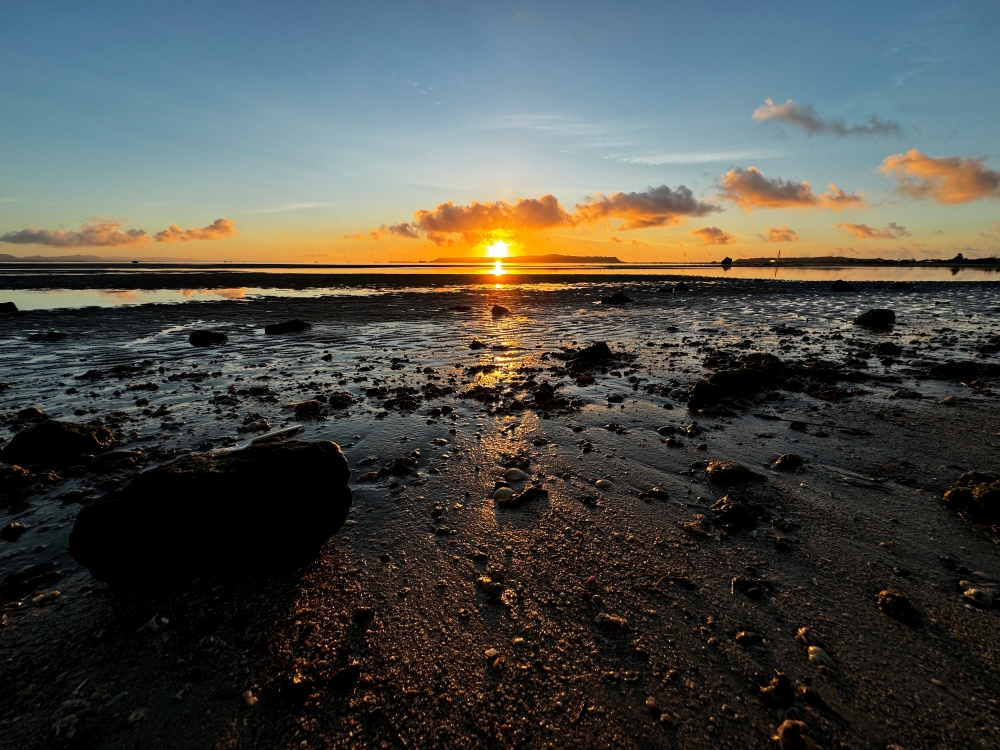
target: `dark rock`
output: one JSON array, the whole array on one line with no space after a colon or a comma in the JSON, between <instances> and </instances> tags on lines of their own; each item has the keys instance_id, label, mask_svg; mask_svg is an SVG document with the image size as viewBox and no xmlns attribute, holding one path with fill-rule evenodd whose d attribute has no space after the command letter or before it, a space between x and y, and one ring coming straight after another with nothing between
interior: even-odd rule
<instances>
[{"instance_id":1,"label":"dark rock","mask_svg":"<svg viewBox=\"0 0 1000 750\"><path fill-rule=\"evenodd\" d=\"M27 427L16 434L6 448L0 454L0 459L8 463L16 463L30 466L57 463L72 458L101 451L113 442L112 432L104 427L86 424L80 424L51 420L42 421Z\"/></svg>"},{"instance_id":2,"label":"dark rock","mask_svg":"<svg viewBox=\"0 0 1000 750\"><path fill-rule=\"evenodd\" d=\"M661 436L667 436L675 434L678 432L678 428L672 425L666 425L658 428L657 431Z\"/></svg>"},{"instance_id":3,"label":"dark rock","mask_svg":"<svg viewBox=\"0 0 1000 750\"><path fill-rule=\"evenodd\" d=\"M16 414L17 420L28 421L33 421L51 418L43 412L39 407L28 407L18 411Z\"/></svg>"},{"instance_id":4,"label":"dark rock","mask_svg":"<svg viewBox=\"0 0 1000 750\"><path fill-rule=\"evenodd\" d=\"M397 458L391 460L378 472L380 476L392 475L393 476L404 476L416 473L418 465L416 458L412 456L405 456Z\"/></svg>"},{"instance_id":5,"label":"dark rock","mask_svg":"<svg viewBox=\"0 0 1000 750\"><path fill-rule=\"evenodd\" d=\"M746 648L757 646L763 646L763 637L758 633L750 631L741 631L736 634L734 641L739 645Z\"/></svg>"},{"instance_id":6,"label":"dark rock","mask_svg":"<svg viewBox=\"0 0 1000 750\"><path fill-rule=\"evenodd\" d=\"M26 532L28 527L23 524L16 522L12 522L0 529L0 539L7 541L14 542L18 540L22 534Z\"/></svg>"},{"instance_id":7,"label":"dark rock","mask_svg":"<svg viewBox=\"0 0 1000 750\"><path fill-rule=\"evenodd\" d=\"M728 486L757 481L763 481L764 477L745 466L734 461L714 460L709 462L705 470L709 481L720 486Z\"/></svg>"},{"instance_id":8,"label":"dark rock","mask_svg":"<svg viewBox=\"0 0 1000 750\"><path fill-rule=\"evenodd\" d=\"M544 381L535 388L533 395L536 404L545 405L551 404L555 398L555 389L548 381Z\"/></svg>"},{"instance_id":9,"label":"dark rock","mask_svg":"<svg viewBox=\"0 0 1000 750\"><path fill-rule=\"evenodd\" d=\"M993 475L976 472L968 472L959 479L959 484L944 493L943 500L951 509L976 522L991 526L1000 524L1000 482Z\"/></svg>"},{"instance_id":10,"label":"dark rock","mask_svg":"<svg viewBox=\"0 0 1000 750\"><path fill-rule=\"evenodd\" d=\"M913 623L921 619L918 611L904 594L894 589L888 588L879 592L877 599L879 609L888 616L901 622L908 623Z\"/></svg>"},{"instance_id":11,"label":"dark rock","mask_svg":"<svg viewBox=\"0 0 1000 750\"><path fill-rule=\"evenodd\" d=\"M189 455L137 476L80 511L69 540L69 553L95 576L116 588L130 589L171 582L189 574L266 572L313 559L327 539L341 528L353 502L348 483L351 471L338 445L327 441L291 441L257 444L239 452Z\"/></svg>"},{"instance_id":12,"label":"dark rock","mask_svg":"<svg viewBox=\"0 0 1000 750\"><path fill-rule=\"evenodd\" d=\"M690 291L689 285L682 281L674 285L673 290L675 292L686 292Z\"/></svg>"},{"instance_id":13,"label":"dark rock","mask_svg":"<svg viewBox=\"0 0 1000 750\"><path fill-rule=\"evenodd\" d=\"M831 287L831 291L838 292L856 292L857 290L855 286L849 282L837 279L839 280L834 281Z\"/></svg>"},{"instance_id":14,"label":"dark rock","mask_svg":"<svg viewBox=\"0 0 1000 750\"><path fill-rule=\"evenodd\" d=\"M894 356L902 354L902 348L893 342L880 342L875 347L875 354L879 356Z\"/></svg>"},{"instance_id":15,"label":"dark rock","mask_svg":"<svg viewBox=\"0 0 1000 750\"><path fill-rule=\"evenodd\" d=\"M509 316L511 313L509 309L502 305L494 304L491 310L491 315L494 317L502 317Z\"/></svg>"},{"instance_id":16,"label":"dark rock","mask_svg":"<svg viewBox=\"0 0 1000 750\"><path fill-rule=\"evenodd\" d=\"M496 502L498 506L505 507L512 507L536 499L548 499L550 493L546 489L536 486L530 486L518 494L506 499L498 499Z\"/></svg>"},{"instance_id":17,"label":"dark rock","mask_svg":"<svg viewBox=\"0 0 1000 750\"><path fill-rule=\"evenodd\" d=\"M282 323L272 324L265 326L265 334L270 335L277 335L282 334L302 332L312 327L309 323L298 319L293 319Z\"/></svg>"},{"instance_id":18,"label":"dark rock","mask_svg":"<svg viewBox=\"0 0 1000 750\"><path fill-rule=\"evenodd\" d=\"M10 314L17 313L18 309L15 303L11 302L0 302L0 314Z\"/></svg>"},{"instance_id":19,"label":"dark rock","mask_svg":"<svg viewBox=\"0 0 1000 750\"><path fill-rule=\"evenodd\" d=\"M732 266L733 262L732 258L728 256L727 255L720 263L720 265L725 266Z\"/></svg>"},{"instance_id":20,"label":"dark rock","mask_svg":"<svg viewBox=\"0 0 1000 750\"><path fill-rule=\"evenodd\" d=\"M459 312L471 312L472 307L468 305L453 305L448 308L449 310Z\"/></svg>"},{"instance_id":21,"label":"dark rock","mask_svg":"<svg viewBox=\"0 0 1000 750\"><path fill-rule=\"evenodd\" d=\"M779 750L822 750L822 746L816 741L808 727L803 721L787 719L780 725L774 738L778 742Z\"/></svg>"},{"instance_id":22,"label":"dark rock","mask_svg":"<svg viewBox=\"0 0 1000 750\"><path fill-rule=\"evenodd\" d=\"M69 336L64 333L56 331L50 331L48 332L29 335L27 340L31 342L36 342L49 343L61 341L67 338Z\"/></svg>"},{"instance_id":23,"label":"dark rock","mask_svg":"<svg viewBox=\"0 0 1000 750\"><path fill-rule=\"evenodd\" d=\"M787 453L778 457L775 462L775 468L784 471L792 472L803 466L804 462L803 458L795 454Z\"/></svg>"},{"instance_id":24,"label":"dark rock","mask_svg":"<svg viewBox=\"0 0 1000 750\"><path fill-rule=\"evenodd\" d=\"M220 332L208 330L196 330L191 333L189 337L189 343L193 346L205 347L225 344L228 339L227 335Z\"/></svg>"},{"instance_id":25,"label":"dark rock","mask_svg":"<svg viewBox=\"0 0 1000 750\"><path fill-rule=\"evenodd\" d=\"M930 368L929 373L934 379L951 380L955 380L963 382L970 382L978 378L983 371L984 367L981 363L973 361L950 361L936 365Z\"/></svg>"},{"instance_id":26,"label":"dark rock","mask_svg":"<svg viewBox=\"0 0 1000 750\"><path fill-rule=\"evenodd\" d=\"M616 358L609 346L604 342L597 342L582 349L571 358L575 361L584 363L601 362L614 359Z\"/></svg>"},{"instance_id":27,"label":"dark rock","mask_svg":"<svg viewBox=\"0 0 1000 750\"><path fill-rule=\"evenodd\" d=\"M726 495L715 502L711 509L715 514L714 521L717 525L729 528L756 528L757 517L763 512L763 507L757 504L746 502L730 495Z\"/></svg>"},{"instance_id":28,"label":"dark rock","mask_svg":"<svg viewBox=\"0 0 1000 750\"><path fill-rule=\"evenodd\" d=\"M610 296L602 297L601 304L614 305L621 305L633 302L634 300L620 291Z\"/></svg>"},{"instance_id":29,"label":"dark rock","mask_svg":"<svg viewBox=\"0 0 1000 750\"><path fill-rule=\"evenodd\" d=\"M688 394L688 408L693 411L717 404L722 399L724 392L720 386L712 384L707 381L701 380L696 382L690 386Z\"/></svg>"},{"instance_id":30,"label":"dark rock","mask_svg":"<svg viewBox=\"0 0 1000 750\"><path fill-rule=\"evenodd\" d=\"M853 324L875 329L882 329L894 325L895 321L895 314L892 310L884 309L872 309L853 319Z\"/></svg>"},{"instance_id":31,"label":"dark rock","mask_svg":"<svg viewBox=\"0 0 1000 750\"><path fill-rule=\"evenodd\" d=\"M913 289L910 283L899 281L891 282L888 288L892 290L900 291Z\"/></svg>"},{"instance_id":32,"label":"dark rock","mask_svg":"<svg viewBox=\"0 0 1000 750\"><path fill-rule=\"evenodd\" d=\"M475 338L470 345L470 349L475 350L479 350L487 348L487 344Z\"/></svg>"}]
</instances>

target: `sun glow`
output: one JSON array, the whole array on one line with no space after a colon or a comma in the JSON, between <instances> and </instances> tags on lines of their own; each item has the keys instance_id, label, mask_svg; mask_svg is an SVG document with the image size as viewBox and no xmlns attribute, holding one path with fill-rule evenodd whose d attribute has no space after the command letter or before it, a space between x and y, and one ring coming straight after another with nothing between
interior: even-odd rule
<instances>
[{"instance_id":1,"label":"sun glow","mask_svg":"<svg viewBox=\"0 0 1000 750\"><path fill-rule=\"evenodd\" d=\"M509 243L498 240L485 247L486 253L486 257L493 258L504 258L509 256Z\"/></svg>"},{"instance_id":2,"label":"sun glow","mask_svg":"<svg viewBox=\"0 0 1000 750\"><path fill-rule=\"evenodd\" d=\"M496 260L494 264L493 275L501 275L505 274L505 270L500 260Z\"/></svg>"}]
</instances>

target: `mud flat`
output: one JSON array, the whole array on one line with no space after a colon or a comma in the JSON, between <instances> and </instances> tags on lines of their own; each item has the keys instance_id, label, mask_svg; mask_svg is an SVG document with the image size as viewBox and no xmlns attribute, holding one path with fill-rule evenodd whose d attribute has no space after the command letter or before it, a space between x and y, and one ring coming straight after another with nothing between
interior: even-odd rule
<instances>
[{"instance_id":1,"label":"mud flat","mask_svg":"<svg viewBox=\"0 0 1000 750\"><path fill-rule=\"evenodd\" d=\"M370 296L290 297L24 312L4 316L0 330L0 445L13 448L19 434L52 421L89 426L97 443L90 452L0 463L0 580L2 584L0 747L554 747L770 748L805 731L819 748L989 748L1000 734L1000 606L990 601L1000 574L997 528L942 499L961 480L986 489L998 466L999 289L992 283L916 283L905 289L854 281L855 292L832 292L829 283L686 279L684 290L671 279L566 279L542 285L449 285L436 291L386 285ZM189 456L290 439L337 442L350 464L353 504L345 524L304 568L188 575L177 583L112 589L74 561L67 549L77 513L143 471ZM852 323L869 310L893 310L894 324L875 327ZM631 302L600 305L618 291Z\"/></svg>"}]
</instances>

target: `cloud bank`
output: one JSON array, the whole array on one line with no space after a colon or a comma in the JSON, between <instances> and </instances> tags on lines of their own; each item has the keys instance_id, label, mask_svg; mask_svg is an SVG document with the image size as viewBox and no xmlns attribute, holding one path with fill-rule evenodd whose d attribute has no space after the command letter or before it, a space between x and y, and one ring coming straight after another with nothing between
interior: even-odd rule
<instances>
[{"instance_id":1,"label":"cloud bank","mask_svg":"<svg viewBox=\"0 0 1000 750\"><path fill-rule=\"evenodd\" d=\"M733 235L722 230L714 226L707 226L695 230L691 230L690 234L701 240L704 245L723 245L732 243L736 239Z\"/></svg>"},{"instance_id":2,"label":"cloud bank","mask_svg":"<svg viewBox=\"0 0 1000 750\"><path fill-rule=\"evenodd\" d=\"M150 236L142 229L121 230L121 222L104 222L91 225L84 224L80 230L50 230L31 228L6 233L0 236L0 242L15 244L30 244L61 248L70 247L99 247L143 245L151 240ZM158 242L176 242L198 240L218 240L238 234L234 222L228 219L218 219L206 228L182 230L177 224L156 234L154 239Z\"/></svg>"},{"instance_id":3,"label":"cloud bank","mask_svg":"<svg viewBox=\"0 0 1000 750\"><path fill-rule=\"evenodd\" d=\"M836 228L840 228L853 234L857 237L863 239L885 239L887 240L896 239L903 236L910 236L910 232L903 226L899 225L894 222L890 222L888 226L883 229L879 229L865 224L858 224L845 222L832 225Z\"/></svg>"},{"instance_id":4,"label":"cloud bank","mask_svg":"<svg viewBox=\"0 0 1000 750\"><path fill-rule=\"evenodd\" d=\"M893 177L897 180L897 192L909 198L933 200L940 204L947 205L965 203L987 198L1000 198L1000 172L985 167L983 158L931 157L913 149L903 154L898 154L887 156L878 170Z\"/></svg>"},{"instance_id":5,"label":"cloud bank","mask_svg":"<svg viewBox=\"0 0 1000 750\"><path fill-rule=\"evenodd\" d=\"M721 197L738 205L748 212L758 208L826 208L837 211L842 209L863 207L867 205L862 193L847 193L831 183L826 193L816 195L807 181L799 182L767 177L755 167L733 168L720 178Z\"/></svg>"},{"instance_id":6,"label":"cloud bank","mask_svg":"<svg viewBox=\"0 0 1000 750\"><path fill-rule=\"evenodd\" d=\"M554 195L547 194L537 198L523 198L516 201L474 202L467 205L458 205L449 201L430 210L422 209L415 212L413 222L402 222L365 233L344 236L350 239L378 239L393 236L415 239L423 236L438 245L454 243L456 235L471 244L495 233L533 232L552 228L599 224L617 218L623 230L680 224L687 217L697 217L724 210L716 204L698 200L690 189L682 185L674 189L664 185L637 192L620 192L607 196L597 193L576 205L573 212L567 212Z\"/></svg>"},{"instance_id":7,"label":"cloud bank","mask_svg":"<svg viewBox=\"0 0 1000 750\"><path fill-rule=\"evenodd\" d=\"M145 231L136 229L121 231L121 222L106 222L92 225L84 224L80 230L49 230L34 228L28 228L18 231L8 232L0 236L0 242L15 244L33 244L54 247L96 247L138 245L148 242L149 238Z\"/></svg>"},{"instance_id":8,"label":"cloud bank","mask_svg":"<svg viewBox=\"0 0 1000 750\"><path fill-rule=\"evenodd\" d=\"M789 99L783 104L776 104L769 98L753 112L753 119L760 121L777 121L786 123L800 128L810 135L829 134L840 137L857 136L901 136L901 129L898 123L871 115L864 124L847 126L842 119L827 120L820 117L812 105L800 105Z\"/></svg>"},{"instance_id":9,"label":"cloud bank","mask_svg":"<svg viewBox=\"0 0 1000 750\"><path fill-rule=\"evenodd\" d=\"M776 227L769 227L765 228L764 232L761 236L766 242L790 242L799 240L799 235L794 231L784 225Z\"/></svg>"},{"instance_id":10,"label":"cloud bank","mask_svg":"<svg viewBox=\"0 0 1000 750\"><path fill-rule=\"evenodd\" d=\"M155 238L157 242L212 241L223 239L238 234L233 221L224 218L217 220L207 227L182 230L178 225L172 225L167 229L156 234Z\"/></svg>"}]
</instances>

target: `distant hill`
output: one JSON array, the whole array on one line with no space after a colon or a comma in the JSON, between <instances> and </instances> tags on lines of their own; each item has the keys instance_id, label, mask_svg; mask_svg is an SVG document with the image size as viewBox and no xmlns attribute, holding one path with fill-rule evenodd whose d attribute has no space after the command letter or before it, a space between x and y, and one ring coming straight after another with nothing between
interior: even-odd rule
<instances>
[{"instance_id":1,"label":"distant hill","mask_svg":"<svg viewBox=\"0 0 1000 750\"><path fill-rule=\"evenodd\" d=\"M959 265L965 264L974 265L994 265L1000 263L1000 259L995 257L979 258L966 258L961 253L950 259L899 259L865 258L837 256L788 257L780 259L770 258L751 258L737 259L733 261L732 266L767 266L771 265L792 266L848 266L871 265L885 266L890 265L913 265L936 264Z\"/></svg>"},{"instance_id":2,"label":"distant hill","mask_svg":"<svg viewBox=\"0 0 1000 750\"><path fill-rule=\"evenodd\" d=\"M613 256L575 256L556 254L536 255L513 256L501 258L467 257L441 258L426 262L432 264L494 264L497 260L514 264L623 264L627 263Z\"/></svg>"},{"instance_id":3,"label":"distant hill","mask_svg":"<svg viewBox=\"0 0 1000 750\"><path fill-rule=\"evenodd\" d=\"M192 259L186 258L160 257L146 257L142 258L113 256L108 257L82 254L59 256L43 256L39 255L27 256L17 256L0 253L0 262L57 262L61 263L70 262L109 263L128 263L134 260L149 262L196 262Z\"/></svg>"}]
</instances>

